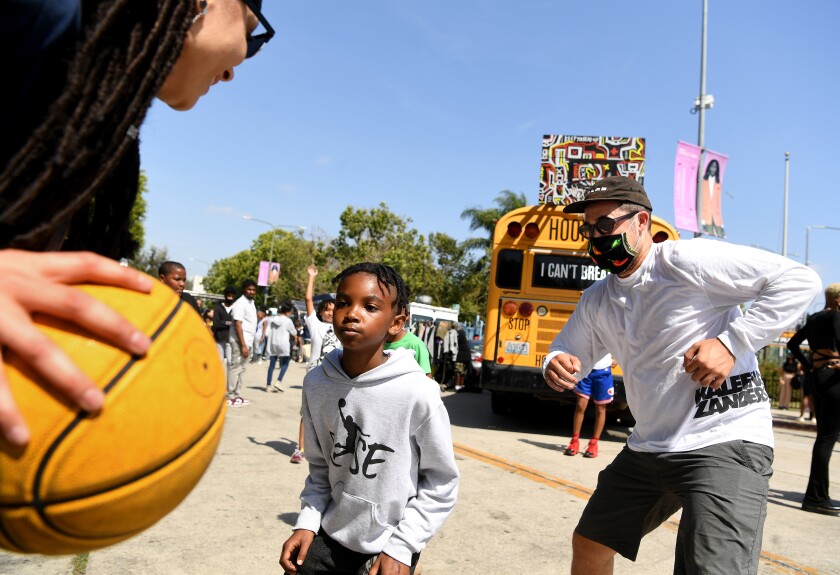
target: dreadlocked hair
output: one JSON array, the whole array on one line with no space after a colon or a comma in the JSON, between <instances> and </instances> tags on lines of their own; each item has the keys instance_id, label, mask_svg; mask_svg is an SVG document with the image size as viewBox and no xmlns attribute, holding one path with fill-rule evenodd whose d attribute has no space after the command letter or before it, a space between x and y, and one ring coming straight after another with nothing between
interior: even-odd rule
<instances>
[{"instance_id":1,"label":"dreadlocked hair","mask_svg":"<svg viewBox=\"0 0 840 575\"><path fill-rule=\"evenodd\" d=\"M409 293L408 288L400 275L390 266L385 264L368 262L362 262L346 268L331 281L337 285L350 276L361 273L369 274L376 277L379 285L390 291L390 287L394 288L396 292L396 297L392 304L392 309L396 309L400 313L405 311L408 307Z\"/></svg>"},{"instance_id":2,"label":"dreadlocked hair","mask_svg":"<svg viewBox=\"0 0 840 575\"><path fill-rule=\"evenodd\" d=\"M63 249L88 249L110 257L132 256L138 247L129 234L129 218L139 184L139 145L136 134L153 99L179 56L195 10L194 2L187 0L100 0L91 4L85 3L81 38L70 66L63 92L50 108L43 122L0 173L0 246L34 250Z\"/></svg>"}]
</instances>

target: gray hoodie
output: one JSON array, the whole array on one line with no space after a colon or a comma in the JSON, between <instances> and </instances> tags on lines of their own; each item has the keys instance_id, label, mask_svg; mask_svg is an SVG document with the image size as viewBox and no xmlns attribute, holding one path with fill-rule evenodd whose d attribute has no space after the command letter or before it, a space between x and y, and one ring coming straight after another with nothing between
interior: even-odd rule
<instances>
[{"instance_id":1,"label":"gray hoodie","mask_svg":"<svg viewBox=\"0 0 840 575\"><path fill-rule=\"evenodd\" d=\"M384 364L353 379L349 378L340 365L342 350L335 350L326 356L321 365L306 374L303 386L303 414L309 475L301 495L302 509L294 529L306 529L317 533L320 527L343 546L356 552L374 554L382 552L405 564L410 564L412 554L420 552L449 515L456 501L459 473L455 462L448 415L435 382L424 375L410 351L396 348Z\"/></svg>"}]
</instances>

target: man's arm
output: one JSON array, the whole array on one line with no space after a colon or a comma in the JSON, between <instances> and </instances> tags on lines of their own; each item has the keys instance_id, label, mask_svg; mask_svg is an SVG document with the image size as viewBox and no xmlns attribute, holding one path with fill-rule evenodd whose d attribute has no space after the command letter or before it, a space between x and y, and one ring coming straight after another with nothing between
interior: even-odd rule
<instances>
[{"instance_id":1,"label":"man's arm","mask_svg":"<svg viewBox=\"0 0 840 575\"><path fill-rule=\"evenodd\" d=\"M239 341L242 356L246 358L249 357L249 351L244 338L242 327L242 320L234 320L234 328Z\"/></svg>"},{"instance_id":2,"label":"man's arm","mask_svg":"<svg viewBox=\"0 0 840 575\"><path fill-rule=\"evenodd\" d=\"M803 341L807 339L808 325L806 322L806 325L799 329L790 339L787 344L787 348L791 351L795 359L809 370L813 369L813 364L809 359L802 351L800 346Z\"/></svg>"},{"instance_id":3,"label":"man's arm","mask_svg":"<svg viewBox=\"0 0 840 575\"><path fill-rule=\"evenodd\" d=\"M704 291L711 304L716 307L733 306L753 301L744 314L737 317L716 337L696 342L685 352L684 365L694 381L706 386L719 387L729 374L736 358L748 353L753 353L769 343L796 322L804 313L821 289L821 280L813 270L789 259L766 251L739 245L693 239L680 245L674 251L674 260L681 270L687 272Z\"/></svg>"}]
</instances>

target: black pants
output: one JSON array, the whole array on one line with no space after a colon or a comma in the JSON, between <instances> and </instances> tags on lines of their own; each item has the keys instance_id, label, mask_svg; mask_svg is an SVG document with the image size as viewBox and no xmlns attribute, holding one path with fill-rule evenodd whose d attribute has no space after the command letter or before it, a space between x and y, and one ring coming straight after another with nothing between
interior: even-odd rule
<instances>
[{"instance_id":1,"label":"black pants","mask_svg":"<svg viewBox=\"0 0 840 575\"><path fill-rule=\"evenodd\" d=\"M338 575L366 575L377 554L368 554L355 552L346 548L331 538L321 529L312 542L303 565L298 568L299 575L321 575L325 574ZM412 555L411 574L413 572L421 554L417 553Z\"/></svg>"},{"instance_id":2,"label":"black pants","mask_svg":"<svg viewBox=\"0 0 840 575\"><path fill-rule=\"evenodd\" d=\"M840 435L840 370L829 368L820 368L811 373L810 380L812 389L817 421L817 434L812 453L812 458L809 481L803 502L814 505L829 504L829 463L833 448Z\"/></svg>"}]
</instances>

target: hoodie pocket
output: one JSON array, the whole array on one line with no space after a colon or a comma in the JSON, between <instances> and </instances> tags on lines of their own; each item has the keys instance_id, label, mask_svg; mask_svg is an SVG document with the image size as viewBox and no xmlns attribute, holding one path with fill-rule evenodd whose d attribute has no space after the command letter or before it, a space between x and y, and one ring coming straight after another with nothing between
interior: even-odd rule
<instances>
[{"instance_id":1,"label":"hoodie pocket","mask_svg":"<svg viewBox=\"0 0 840 575\"><path fill-rule=\"evenodd\" d=\"M323 519L322 524L329 535L340 542L355 540L364 547L366 543L371 544L390 532L393 528L380 520L377 513L378 507L375 503L344 491L344 484L340 483L332 491L331 496L333 504L332 508L328 510Z\"/></svg>"}]
</instances>

